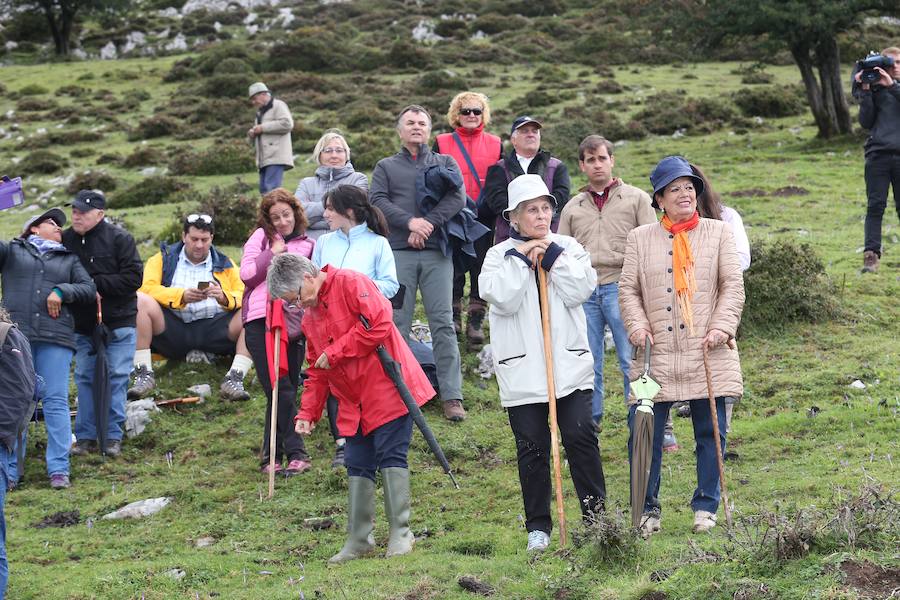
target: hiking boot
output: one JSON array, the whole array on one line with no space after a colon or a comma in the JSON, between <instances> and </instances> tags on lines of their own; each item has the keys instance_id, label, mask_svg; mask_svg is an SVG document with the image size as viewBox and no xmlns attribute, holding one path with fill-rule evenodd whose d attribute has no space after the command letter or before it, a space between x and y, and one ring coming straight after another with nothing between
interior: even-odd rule
<instances>
[{"instance_id":1,"label":"hiking boot","mask_svg":"<svg viewBox=\"0 0 900 600\"><path fill-rule=\"evenodd\" d=\"M674 432L668 432L668 431L664 433L662 445L662 450L665 452L676 452L679 448Z\"/></svg>"},{"instance_id":2,"label":"hiking boot","mask_svg":"<svg viewBox=\"0 0 900 600\"><path fill-rule=\"evenodd\" d=\"M696 533L704 533L710 531L716 524L716 514L707 511L699 510L694 512L695 516L692 532Z\"/></svg>"},{"instance_id":3,"label":"hiking boot","mask_svg":"<svg viewBox=\"0 0 900 600\"><path fill-rule=\"evenodd\" d=\"M538 530L528 532L527 552L532 553L538 553L546 551L548 549L550 542L550 535L544 531Z\"/></svg>"},{"instance_id":4,"label":"hiking boot","mask_svg":"<svg viewBox=\"0 0 900 600\"><path fill-rule=\"evenodd\" d=\"M659 532L661 528L661 517L648 513L644 513L641 518L640 529L641 534L644 539L648 538L653 534Z\"/></svg>"},{"instance_id":5,"label":"hiking boot","mask_svg":"<svg viewBox=\"0 0 900 600\"><path fill-rule=\"evenodd\" d=\"M121 453L121 440L107 440L105 453L107 457L114 458L118 457Z\"/></svg>"},{"instance_id":6,"label":"hiking boot","mask_svg":"<svg viewBox=\"0 0 900 600\"><path fill-rule=\"evenodd\" d=\"M452 304L453 324L456 335L459 336L462 331L462 306L463 302L460 298L459 300L455 300Z\"/></svg>"},{"instance_id":7,"label":"hiking boot","mask_svg":"<svg viewBox=\"0 0 900 600\"><path fill-rule=\"evenodd\" d=\"M443 403L443 411L446 419L455 422L459 422L465 420L466 416L466 412L463 407L461 400L457 399L452 400L448 400Z\"/></svg>"},{"instance_id":8,"label":"hiking boot","mask_svg":"<svg viewBox=\"0 0 900 600\"><path fill-rule=\"evenodd\" d=\"M290 461L284 471L285 478L300 474L309 470L312 466L310 460L300 459L295 459Z\"/></svg>"},{"instance_id":9,"label":"hiking boot","mask_svg":"<svg viewBox=\"0 0 900 600\"><path fill-rule=\"evenodd\" d=\"M225 376L220 386L220 397L226 401L244 401L249 400L250 396L243 386L243 376L237 371L232 369Z\"/></svg>"},{"instance_id":10,"label":"hiking boot","mask_svg":"<svg viewBox=\"0 0 900 600\"><path fill-rule=\"evenodd\" d=\"M467 343L470 350L477 351L481 349L484 343L485 339L484 333L482 327L485 314L485 308L483 305L470 303L468 311L468 322L466 332Z\"/></svg>"},{"instance_id":11,"label":"hiking boot","mask_svg":"<svg viewBox=\"0 0 900 600\"><path fill-rule=\"evenodd\" d=\"M680 402L675 404L676 412L677 416L682 418L686 418L691 416L691 408L689 402Z\"/></svg>"},{"instance_id":12,"label":"hiking boot","mask_svg":"<svg viewBox=\"0 0 900 600\"><path fill-rule=\"evenodd\" d=\"M127 390L127 396L128 400L137 400L147 396L154 390L156 385L154 373L144 365L140 365L135 367L132 373L133 377L133 382L132 387Z\"/></svg>"},{"instance_id":13,"label":"hiking boot","mask_svg":"<svg viewBox=\"0 0 900 600\"><path fill-rule=\"evenodd\" d=\"M77 440L70 450L70 455L83 456L93 453L96 453L98 449L96 440L91 440L86 439L82 440Z\"/></svg>"},{"instance_id":14,"label":"hiking boot","mask_svg":"<svg viewBox=\"0 0 900 600\"><path fill-rule=\"evenodd\" d=\"M335 455L331 463L331 468L336 469L341 468L345 466L345 445L341 445L336 447Z\"/></svg>"},{"instance_id":15,"label":"hiking boot","mask_svg":"<svg viewBox=\"0 0 900 600\"><path fill-rule=\"evenodd\" d=\"M50 475L50 487L53 489L66 489L71 486L69 476L64 473L55 473Z\"/></svg>"},{"instance_id":16,"label":"hiking boot","mask_svg":"<svg viewBox=\"0 0 900 600\"><path fill-rule=\"evenodd\" d=\"M879 258L876 252L870 250L864 251L864 262L863 266L861 270L862 273L876 273L878 269L879 263Z\"/></svg>"}]
</instances>

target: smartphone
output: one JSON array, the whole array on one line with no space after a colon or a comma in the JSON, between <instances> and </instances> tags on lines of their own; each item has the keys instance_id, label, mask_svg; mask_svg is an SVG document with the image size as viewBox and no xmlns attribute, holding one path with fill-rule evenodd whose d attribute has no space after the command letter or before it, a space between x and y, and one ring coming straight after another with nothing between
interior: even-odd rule
<instances>
[{"instance_id":1,"label":"smartphone","mask_svg":"<svg viewBox=\"0 0 900 600\"><path fill-rule=\"evenodd\" d=\"M200 281L197 286L199 290L206 290L209 286L209 282L207 281Z\"/></svg>"}]
</instances>

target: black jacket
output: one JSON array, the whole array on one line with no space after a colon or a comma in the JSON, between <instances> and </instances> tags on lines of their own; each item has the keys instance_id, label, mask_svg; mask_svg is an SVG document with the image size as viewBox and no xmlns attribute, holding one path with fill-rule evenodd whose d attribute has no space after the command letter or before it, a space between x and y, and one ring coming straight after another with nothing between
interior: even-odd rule
<instances>
[{"instance_id":1,"label":"black jacket","mask_svg":"<svg viewBox=\"0 0 900 600\"><path fill-rule=\"evenodd\" d=\"M9 328L0 349L0 440L12 453L20 432L25 428L34 408L36 378L29 340L14 326ZM18 465L21 473L22 465L21 459Z\"/></svg>"},{"instance_id":2,"label":"black jacket","mask_svg":"<svg viewBox=\"0 0 900 600\"><path fill-rule=\"evenodd\" d=\"M81 305L93 306L96 288L76 255L63 248L47 252L43 255L27 240L17 238L9 242L0 242L0 270L3 287L3 302L13 320L31 343L48 343L57 344L75 350L74 324L73 309ZM60 290L63 302L59 316L55 319L50 316L47 309L47 298L54 287Z\"/></svg>"},{"instance_id":3,"label":"black jacket","mask_svg":"<svg viewBox=\"0 0 900 600\"><path fill-rule=\"evenodd\" d=\"M135 326L137 310L137 298L136 293L142 282L143 264L137 251L134 239L127 231L104 220L82 236L70 228L63 233L63 242L68 249L77 255L93 280L102 299L103 322L111 329ZM89 336L97 323L96 304L93 302L85 305L78 305L74 311L76 332Z\"/></svg>"},{"instance_id":4,"label":"black jacket","mask_svg":"<svg viewBox=\"0 0 900 600\"><path fill-rule=\"evenodd\" d=\"M875 153L887 153L900 154L900 82L895 81L893 85L888 87L877 86L874 92L870 90L864 90L860 87L854 86L853 93L860 103L859 122L863 128L870 130L870 134L865 143L865 152L867 157Z\"/></svg>"},{"instance_id":5,"label":"black jacket","mask_svg":"<svg viewBox=\"0 0 900 600\"><path fill-rule=\"evenodd\" d=\"M483 221L495 218L501 215L508 205L508 194L507 187L509 183L506 172L501 164L495 164L488 169L485 180L484 195L479 207L479 219ZM554 220L558 220L558 216L569 199L570 193L570 181L566 165L561 161L555 171L550 191L557 200L557 204ZM551 157L550 151L540 150L529 165L528 173L543 176ZM502 159L512 179L524 173L514 151Z\"/></svg>"}]
</instances>

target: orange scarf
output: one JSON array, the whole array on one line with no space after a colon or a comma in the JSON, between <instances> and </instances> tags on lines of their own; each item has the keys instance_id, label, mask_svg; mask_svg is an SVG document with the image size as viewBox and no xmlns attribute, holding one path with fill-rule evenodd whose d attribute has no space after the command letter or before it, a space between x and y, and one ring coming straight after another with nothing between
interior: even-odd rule
<instances>
[{"instance_id":1,"label":"orange scarf","mask_svg":"<svg viewBox=\"0 0 900 600\"><path fill-rule=\"evenodd\" d=\"M671 221L667 215L662 218L661 225L668 231L674 235L673 246L673 265L674 281L677 300L682 317L687 325L691 334L694 334L692 302L693 294L696 290L696 283L694 273L694 261L687 233L696 227L700 219L699 213L695 212L689 220L675 224Z\"/></svg>"}]
</instances>

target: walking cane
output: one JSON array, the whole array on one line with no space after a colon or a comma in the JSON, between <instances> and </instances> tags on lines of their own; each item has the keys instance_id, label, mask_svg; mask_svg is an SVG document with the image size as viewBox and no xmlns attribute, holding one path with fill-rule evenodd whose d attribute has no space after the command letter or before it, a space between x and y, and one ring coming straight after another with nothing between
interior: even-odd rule
<instances>
[{"instance_id":1,"label":"walking cane","mask_svg":"<svg viewBox=\"0 0 900 600\"><path fill-rule=\"evenodd\" d=\"M551 341L549 307L546 273L538 264L540 302L548 392L552 460L553 460L554 483L560 536L560 546L564 548L567 544L567 533L561 481L561 465L558 434L557 411Z\"/></svg>"},{"instance_id":2,"label":"walking cane","mask_svg":"<svg viewBox=\"0 0 900 600\"><path fill-rule=\"evenodd\" d=\"M274 333L274 353L273 368L275 376L275 382L273 386L272 393L270 416L270 428L269 432L270 436L269 447L269 477L268 498L270 499L274 496L275 473L276 447L276 431L277 407L279 386L280 352L282 328L276 327Z\"/></svg>"},{"instance_id":3,"label":"walking cane","mask_svg":"<svg viewBox=\"0 0 900 600\"><path fill-rule=\"evenodd\" d=\"M708 348L704 343L703 348L703 357L711 414L713 425L713 432L715 443L716 455L720 481L721 496L723 501L727 527L730 531L732 527L732 516L727 493L724 472L724 464L721 446L716 402L712 386L712 377L708 362Z\"/></svg>"}]
</instances>

